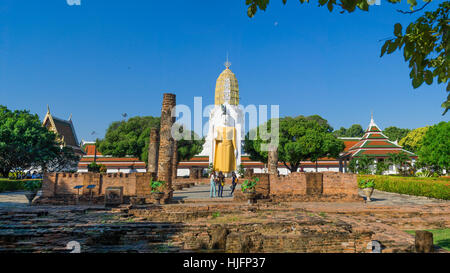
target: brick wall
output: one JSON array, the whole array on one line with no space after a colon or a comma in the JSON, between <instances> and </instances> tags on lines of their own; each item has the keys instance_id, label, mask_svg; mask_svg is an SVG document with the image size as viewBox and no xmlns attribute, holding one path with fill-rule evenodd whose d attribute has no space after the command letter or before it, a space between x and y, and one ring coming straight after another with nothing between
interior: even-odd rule
<instances>
[{"instance_id":1,"label":"brick wall","mask_svg":"<svg viewBox=\"0 0 450 273\"><path fill-rule=\"evenodd\" d=\"M358 191L356 175L354 174L331 172L309 173L301 172L298 172L283 176L270 175L270 194L273 199L284 201L335 201L344 200L348 201L355 200L362 200L358 196Z\"/></svg>"},{"instance_id":2,"label":"brick wall","mask_svg":"<svg viewBox=\"0 0 450 273\"><path fill-rule=\"evenodd\" d=\"M271 175L270 180L270 184L271 194L284 195L282 194L301 195L306 195L306 177L304 173L296 172L290 174L286 176L282 176L278 177L275 175Z\"/></svg>"},{"instance_id":3,"label":"brick wall","mask_svg":"<svg viewBox=\"0 0 450 273\"><path fill-rule=\"evenodd\" d=\"M75 173L76 174L68 173L49 173L45 174L43 179L42 194L43 197L50 197L56 194L64 195L71 194L76 194L77 190L73 188L78 185L83 185L85 179L83 175ZM80 189L80 195L82 192Z\"/></svg>"},{"instance_id":4,"label":"brick wall","mask_svg":"<svg viewBox=\"0 0 450 273\"><path fill-rule=\"evenodd\" d=\"M78 191L73 187L80 185L84 187L80 190L80 194L89 194L88 185L97 185L93 190L93 194L103 196L107 187L123 187L123 192L124 196L135 196L138 194L150 194L150 186L149 184L152 173L133 173L129 174L121 173L97 174L99 173L77 173L73 174L69 173L49 173L44 175L43 184L43 190L42 197L52 197L56 195L75 195Z\"/></svg>"},{"instance_id":5,"label":"brick wall","mask_svg":"<svg viewBox=\"0 0 450 273\"><path fill-rule=\"evenodd\" d=\"M329 172L323 172L323 194L326 195L344 194L347 195L358 195L357 176L356 174L345 173Z\"/></svg>"},{"instance_id":6,"label":"brick wall","mask_svg":"<svg viewBox=\"0 0 450 273\"><path fill-rule=\"evenodd\" d=\"M110 187L123 187L123 195L126 196L132 196L136 195L136 177L138 173L127 174L123 173L118 173L114 174L108 174L102 175L101 188L101 193L99 194L104 195L107 188ZM147 180L150 181L150 179Z\"/></svg>"}]
</instances>

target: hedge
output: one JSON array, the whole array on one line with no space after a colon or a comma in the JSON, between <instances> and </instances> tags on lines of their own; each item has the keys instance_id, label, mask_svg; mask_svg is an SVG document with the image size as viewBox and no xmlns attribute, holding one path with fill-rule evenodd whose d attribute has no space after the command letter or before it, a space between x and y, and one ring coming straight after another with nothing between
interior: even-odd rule
<instances>
[{"instance_id":1,"label":"hedge","mask_svg":"<svg viewBox=\"0 0 450 273\"><path fill-rule=\"evenodd\" d=\"M11 191L20 191L25 190L25 183L28 181L33 181L31 180L17 180L1 179L0 177L0 192ZM38 178L38 181L42 181L43 180L39 180ZM32 179L35 180L37 180L36 179Z\"/></svg>"},{"instance_id":2,"label":"hedge","mask_svg":"<svg viewBox=\"0 0 450 273\"><path fill-rule=\"evenodd\" d=\"M375 180L375 189L382 191L391 192L410 195L430 197L439 199L450 200L450 178L444 177L440 177L436 178L432 177L402 177L398 176L376 175L358 175L358 181L369 178Z\"/></svg>"}]
</instances>

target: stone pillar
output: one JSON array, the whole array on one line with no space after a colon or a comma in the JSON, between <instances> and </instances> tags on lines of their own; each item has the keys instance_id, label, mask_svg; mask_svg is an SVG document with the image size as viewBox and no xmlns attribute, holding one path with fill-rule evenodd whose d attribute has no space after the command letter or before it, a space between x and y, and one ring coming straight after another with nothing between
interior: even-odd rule
<instances>
[{"instance_id":1,"label":"stone pillar","mask_svg":"<svg viewBox=\"0 0 450 273\"><path fill-rule=\"evenodd\" d=\"M177 177L177 172L178 160L177 145L177 141L174 141L173 148L172 166L172 178L174 181Z\"/></svg>"},{"instance_id":2,"label":"stone pillar","mask_svg":"<svg viewBox=\"0 0 450 273\"><path fill-rule=\"evenodd\" d=\"M271 175L278 175L278 154L277 147L273 146L271 146L268 152L268 173Z\"/></svg>"},{"instance_id":3,"label":"stone pillar","mask_svg":"<svg viewBox=\"0 0 450 273\"><path fill-rule=\"evenodd\" d=\"M159 136L158 131L156 128L152 128L150 134L149 146L148 155L148 165L147 172L152 173L157 173L158 167L158 161L159 141Z\"/></svg>"},{"instance_id":4,"label":"stone pillar","mask_svg":"<svg viewBox=\"0 0 450 273\"><path fill-rule=\"evenodd\" d=\"M174 119L171 114L172 109L176 104L176 96L173 94L165 93L163 96L163 101L161 114L160 127L160 141L158 159L158 167L157 174L158 180L166 182L168 187L168 191L172 191L172 168L173 148L174 140L171 133L172 126L174 122Z\"/></svg>"},{"instance_id":5,"label":"stone pillar","mask_svg":"<svg viewBox=\"0 0 450 273\"><path fill-rule=\"evenodd\" d=\"M415 246L416 252L421 253L431 253L434 251L433 240L433 235L431 232L427 231L416 231L415 234Z\"/></svg>"}]
</instances>

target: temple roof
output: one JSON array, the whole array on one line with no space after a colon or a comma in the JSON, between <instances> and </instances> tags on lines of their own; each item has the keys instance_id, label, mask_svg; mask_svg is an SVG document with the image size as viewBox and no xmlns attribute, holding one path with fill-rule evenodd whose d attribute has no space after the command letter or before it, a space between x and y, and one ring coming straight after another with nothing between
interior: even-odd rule
<instances>
[{"instance_id":1,"label":"temple roof","mask_svg":"<svg viewBox=\"0 0 450 273\"><path fill-rule=\"evenodd\" d=\"M50 112L49 107L43 121L43 126L57 134L59 141L65 145L74 148L76 152L81 151L72 120L70 115L69 120L65 120L58 118L54 117Z\"/></svg>"},{"instance_id":2,"label":"temple roof","mask_svg":"<svg viewBox=\"0 0 450 273\"><path fill-rule=\"evenodd\" d=\"M394 154L402 152L407 154L412 157L416 157L417 156L413 153L403 149L400 145L389 140L387 136L383 134L382 130L380 128L374 121L373 117L372 115L370 123L362 138L356 143L351 147L349 148L347 153L344 153L344 155L349 155L352 157L359 157L365 155L375 157L388 157L388 154Z\"/></svg>"}]
</instances>

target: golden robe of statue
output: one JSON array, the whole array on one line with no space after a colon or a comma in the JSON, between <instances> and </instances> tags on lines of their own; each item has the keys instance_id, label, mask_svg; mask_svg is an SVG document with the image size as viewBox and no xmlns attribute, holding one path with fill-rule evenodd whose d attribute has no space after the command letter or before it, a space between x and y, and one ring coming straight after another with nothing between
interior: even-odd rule
<instances>
[{"instance_id":1,"label":"golden robe of statue","mask_svg":"<svg viewBox=\"0 0 450 273\"><path fill-rule=\"evenodd\" d=\"M236 144L236 129L233 127L217 127L217 136L215 140L214 161L213 166L214 170L218 171L222 171L224 173L228 173L236 170L236 160L235 156Z\"/></svg>"}]
</instances>

